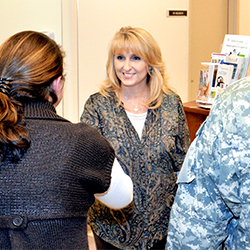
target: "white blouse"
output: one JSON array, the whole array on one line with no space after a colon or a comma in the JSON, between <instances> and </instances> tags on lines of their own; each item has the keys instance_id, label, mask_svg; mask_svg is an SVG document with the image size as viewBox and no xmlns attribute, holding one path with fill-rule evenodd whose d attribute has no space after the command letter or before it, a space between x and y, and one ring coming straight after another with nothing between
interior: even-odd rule
<instances>
[{"instance_id":1,"label":"white blouse","mask_svg":"<svg viewBox=\"0 0 250 250\"><path fill-rule=\"evenodd\" d=\"M136 114L126 111L127 115L130 120L132 124L136 130L138 134L140 139L141 139L142 135L142 131L144 126L147 115L147 112L140 114Z\"/></svg>"}]
</instances>

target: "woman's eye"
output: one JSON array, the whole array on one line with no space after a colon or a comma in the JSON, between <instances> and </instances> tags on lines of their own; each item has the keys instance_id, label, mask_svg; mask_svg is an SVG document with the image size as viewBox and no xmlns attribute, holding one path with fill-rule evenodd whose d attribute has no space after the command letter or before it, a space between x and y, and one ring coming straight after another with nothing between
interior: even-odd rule
<instances>
[{"instance_id":1,"label":"woman's eye","mask_svg":"<svg viewBox=\"0 0 250 250\"><path fill-rule=\"evenodd\" d=\"M119 60L120 60L124 59L124 57L120 55L118 55L115 57Z\"/></svg>"},{"instance_id":2,"label":"woman's eye","mask_svg":"<svg viewBox=\"0 0 250 250\"><path fill-rule=\"evenodd\" d=\"M133 59L136 60L141 60L141 58L137 56L133 56Z\"/></svg>"}]
</instances>

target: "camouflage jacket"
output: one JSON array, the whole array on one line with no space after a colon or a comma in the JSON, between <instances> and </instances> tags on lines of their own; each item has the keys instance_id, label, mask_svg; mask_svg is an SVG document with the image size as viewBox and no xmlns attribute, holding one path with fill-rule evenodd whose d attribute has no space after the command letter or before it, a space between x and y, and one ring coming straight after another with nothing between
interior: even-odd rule
<instances>
[{"instance_id":1,"label":"camouflage jacket","mask_svg":"<svg viewBox=\"0 0 250 250\"><path fill-rule=\"evenodd\" d=\"M232 84L228 87L217 97L208 117L199 130L196 138L191 145L186 156L182 169L178 178L178 189L174 204L172 209L166 249L170 250L177 249L185 250L186 249L209 249L213 250L220 249L225 245L227 249L250 249L250 78L245 78Z\"/></svg>"}]
</instances>

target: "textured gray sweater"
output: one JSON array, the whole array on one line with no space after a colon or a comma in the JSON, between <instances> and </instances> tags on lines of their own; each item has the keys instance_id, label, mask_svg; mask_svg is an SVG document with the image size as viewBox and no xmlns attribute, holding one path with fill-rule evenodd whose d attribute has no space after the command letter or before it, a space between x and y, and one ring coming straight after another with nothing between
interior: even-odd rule
<instances>
[{"instance_id":1,"label":"textured gray sweater","mask_svg":"<svg viewBox=\"0 0 250 250\"><path fill-rule=\"evenodd\" d=\"M94 129L83 123L73 124L57 115L53 106L48 102L31 103L24 105L24 114L31 140L31 146L19 163L2 162L0 166L0 249L88 249L86 227L86 218L88 210L94 201L94 193L103 193L109 188L111 171L114 155L113 147Z\"/></svg>"}]
</instances>

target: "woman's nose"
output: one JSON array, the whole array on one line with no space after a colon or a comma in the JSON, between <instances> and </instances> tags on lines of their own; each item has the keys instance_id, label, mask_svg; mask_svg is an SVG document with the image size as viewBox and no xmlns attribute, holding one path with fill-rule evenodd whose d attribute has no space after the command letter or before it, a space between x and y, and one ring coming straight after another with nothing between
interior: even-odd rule
<instances>
[{"instance_id":1,"label":"woman's nose","mask_svg":"<svg viewBox=\"0 0 250 250\"><path fill-rule=\"evenodd\" d=\"M131 63L129 59L126 59L124 63L124 70L128 71L129 70L132 68Z\"/></svg>"}]
</instances>

